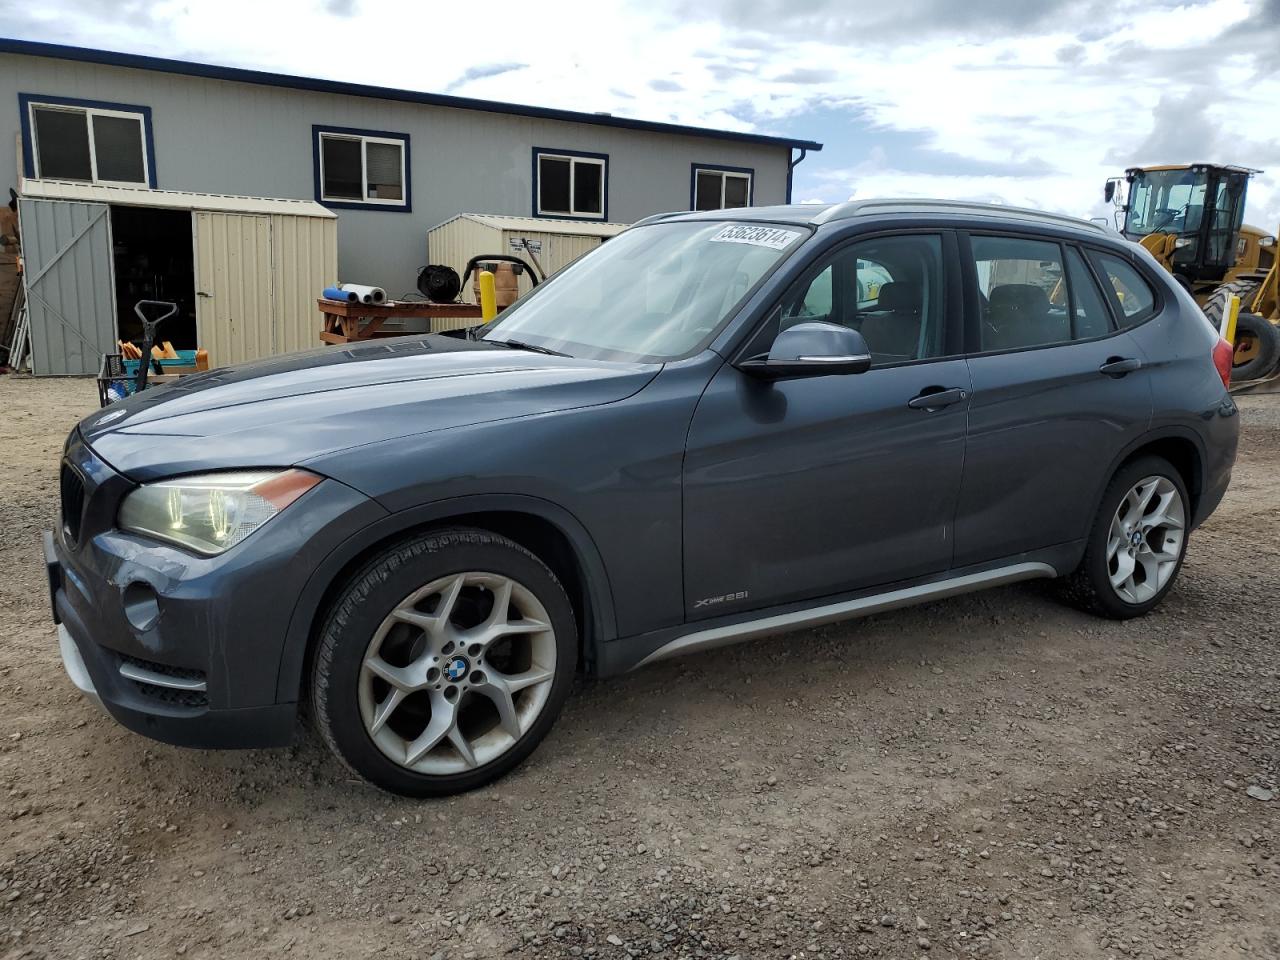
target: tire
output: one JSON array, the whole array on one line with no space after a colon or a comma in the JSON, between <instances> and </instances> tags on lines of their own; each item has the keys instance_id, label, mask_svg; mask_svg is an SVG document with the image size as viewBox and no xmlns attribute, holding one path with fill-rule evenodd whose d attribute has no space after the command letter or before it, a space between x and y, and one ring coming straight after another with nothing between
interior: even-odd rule
<instances>
[{"instance_id":1,"label":"tire","mask_svg":"<svg viewBox=\"0 0 1280 960\"><path fill-rule=\"evenodd\" d=\"M1280 329L1266 319L1258 315L1241 313L1237 320L1235 342L1235 357L1241 358L1237 363L1234 358L1231 377L1232 382L1243 382L1263 379L1273 372L1280 360Z\"/></svg>"},{"instance_id":2,"label":"tire","mask_svg":"<svg viewBox=\"0 0 1280 960\"><path fill-rule=\"evenodd\" d=\"M312 710L317 728L329 747L356 774L390 792L412 797L442 796L474 789L501 777L528 757L553 725L574 681L578 648L577 628L569 598L551 570L528 550L504 537L476 528L449 528L424 533L381 551L343 584L322 626L312 672Z\"/></svg>"},{"instance_id":3,"label":"tire","mask_svg":"<svg viewBox=\"0 0 1280 960\"><path fill-rule=\"evenodd\" d=\"M1167 460L1149 456L1122 465L1107 487L1089 532L1085 553L1077 569L1063 580L1063 592L1070 602L1086 611L1105 618L1123 620L1145 615L1160 603L1176 581L1183 562L1190 532L1191 505L1183 478ZM1128 502L1127 516L1131 519L1138 500L1130 500L1131 493L1149 483L1156 486L1146 510L1141 515L1140 530L1148 519L1153 519L1169 493L1175 494L1176 502L1169 498L1166 508L1170 524L1146 531L1152 541L1141 538L1141 545L1135 545L1118 514L1123 503ZM1125 555L1133 558L1133 589L1122 589L1112 582ZM1113 554L1110 548L1115 539L1126 545ZM1171 558L1160 562L1161 554Z\"/></svg>"},{"instance_id":4,"label":"tire","mask_svg":"<svg viewBox=\"0 0 1280 960\"><path fill-rule=\"evenodd\" d=\"M1223 299L1220 294L1224 291L1228 291L1240 298L1242 316L1248 309L1247 305L1251 303L1259 288L1261 281L1249 279L1240 279L1221 284L1215 288L1203 307L1203 311L1215 328L1220 330L1222 325L1223 309Z\"/></svg>"}]
</instances>

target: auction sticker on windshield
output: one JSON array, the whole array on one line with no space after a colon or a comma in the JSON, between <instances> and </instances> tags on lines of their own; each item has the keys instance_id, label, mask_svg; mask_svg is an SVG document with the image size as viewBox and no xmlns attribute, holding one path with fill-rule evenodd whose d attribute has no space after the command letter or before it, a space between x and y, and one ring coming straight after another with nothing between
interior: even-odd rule
<instances>
[{"instance_id":1,"label":"auction sticker on windshield","mask_svg":"<svg viewBox=\"0 0 1280 960\"><path fill-rule=\"evenodd\" d=\"M726 226L718 233L710 238L711 242L744 243L779 250L783 249L802 234L798 231L793 231L775 227L736 224Z\"/></svg>"}]
</instances>

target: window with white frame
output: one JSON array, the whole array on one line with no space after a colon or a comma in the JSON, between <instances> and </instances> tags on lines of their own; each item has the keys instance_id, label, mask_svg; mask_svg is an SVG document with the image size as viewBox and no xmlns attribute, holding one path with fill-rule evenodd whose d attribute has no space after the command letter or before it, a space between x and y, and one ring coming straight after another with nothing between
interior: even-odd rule
<instances>
[{"instance_id":1,"label":"window with white frame","mask_svg":"<svg viewBox=\"0 0 1280 960\"><path fill-rule=\"evenodd\" d=\"M693 210L731 209L749 207L751 202L752 171L702 167L694 167Z\"/></svg>"},{"instance_id":2,"label":"window with white frame","mask_svg":"<svg viewBox=\"0 0 1280 960\"><path fill-rule=\"evenodd\" d=\"M144 111L93 106L84 106L32 98L27 103L32 171L36 179L56 179L103 183L149 184L150 164L147 148L147 119Z\"/></svg>"},{"instance_id":3,"label":"window with white frame","mask_svg":"<svg viewBox=\"0 0 1280 960\"><path fill-rule=\"evenodd\" d=\"M317 199L324 203L384 206L400 209L408 209L408 190L407 169L408 135L380 134L342 129L318 129Z\"/></svg>"},{"instance_id":4,"label":"window with white frame","mask_svg":"<svg viewBox=\"0 0 1280 960\"><path fill-rule=\"evenodd\" d=\"M554 216L604 219L606 208L607 174L607 157L536 150L535 214L541 216Z\"/></svg>"}]
</instances>

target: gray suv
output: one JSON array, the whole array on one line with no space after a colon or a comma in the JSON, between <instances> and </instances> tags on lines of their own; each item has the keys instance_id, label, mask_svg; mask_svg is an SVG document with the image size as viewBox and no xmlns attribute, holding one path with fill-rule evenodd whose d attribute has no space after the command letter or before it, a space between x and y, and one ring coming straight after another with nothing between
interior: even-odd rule
<instances>
[{"instance_id":1,"label":"gray suv","mask_svg":"<svg viewBox=\"0 0 1280 960\"><path fill-rule=\"evenodd\" d=\"M1193 530L1222 500L1237 448L1238 414L1227 388L1232 352L1181 288L1140 248L1085 222L1008 208L925 201L872 201L665 215L636 224L467 337L413 336L314 351L211 372L141 394L88 417L68 437L61 468L61 526L46 537L46 555L63 660L74 683L131 730L192 747L265 747L291 742L304 700L329 746L356 772L388 790L424 797L470 789L501 775L529 755L560 713L576 669L607 676L680 654L1031 578L1060 578L1067 597L1106 618L1149 612L1172 587Z\"/></svg>"}]
</instances>

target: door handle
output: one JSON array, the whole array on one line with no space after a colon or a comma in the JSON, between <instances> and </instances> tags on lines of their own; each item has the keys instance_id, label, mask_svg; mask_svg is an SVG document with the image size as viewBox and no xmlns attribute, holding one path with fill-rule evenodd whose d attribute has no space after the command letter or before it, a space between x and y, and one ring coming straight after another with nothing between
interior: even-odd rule
<instances>
[{"instance_id":1,"label":"door handle","mask_svg":"<svg viewBox=\"0 0 1280 960\"><path fill-rule=\"evenodd\" d=\"M1136 358L1111 357L1099 367L1099 373L1114 378L1119 378L1137 370L1142 367L1142 361Z\"/></svg>"},{"instance_id":2,"label":"door handle","mask_svg":"<svg viewBox=\"0 0 1280 960\"><path fill-rule=\"evenodd\" d=\"M967 390L956 388L927 388L919 394L907 402L907 406L913 409L921 409L929 411L940 409L967 400L969 395Z\"/></svg>"}]
</instances>

